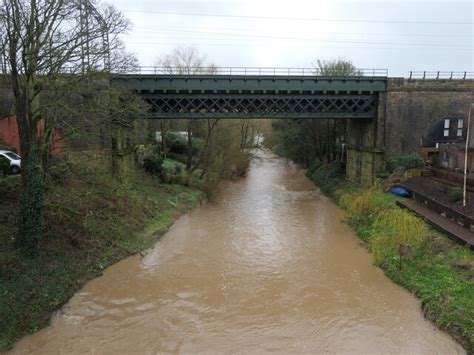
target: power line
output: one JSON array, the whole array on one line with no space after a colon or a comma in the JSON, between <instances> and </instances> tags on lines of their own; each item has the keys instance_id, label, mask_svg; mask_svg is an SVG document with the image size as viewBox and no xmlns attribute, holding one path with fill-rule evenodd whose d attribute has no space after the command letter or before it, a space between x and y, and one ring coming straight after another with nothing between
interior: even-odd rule
<instances>
[{"instance_id":1,"label":"power line","mask_svg":"<svg viewBox=\"0 0 474 355\"><path fill-rule=\"evenodd\" d=\"M430 47L461 48L468 49L473 47L449 46L440 46L439 43L426 43L398 42L369 41L347 40L324 38L308 38L294 37L272 36L253 35L221 33L215 32L196 31L176 30L160 30L153 33L162 34L171 34L180 33L187 34L185 33L198 34L208 34L244 38L242 39L238 38L235 40L246 40L244 39L253 40L266 39L307 41L316 42L318 41L323 42L346 43L361 44L367 44L398 45L396 46L402 45L422 47ZM194 37L166 37L169 39L187 39L220 40L228 40L232 38L216 38ZM149 38L151 37L140 36L140 38Z\"/></svg>"},{"instance_id":2,"label":"power line","mask_svg":"<svg viewBox=\"0 0 474 355\"><path fill-rule=\"evenodd\" d=\"M448 34L444 33L438 34L402 33L391 33L369 32L339 32L325 31L320 34L352 35L382 36L390 36L413 37L433 37L437 38L442 37L467 38L472 38L473 36L469 34L462 33L458 34ZM205 27L191 27L159 26L145 26L137 25L132 28L136 28L154 31L157 30L182 31L193 31L191 32L204 31L215 30L222 31L220 30L229 31L242 31L242 28L221 28L217 27L213 28ZM245 30L243 31L247 33L255 31L251 30ZM214 32L207 32L210 33L216 33Z\"/></svg>"},{"instance_id":3,"label":"power line","mask_svg":"<svg viewBox=\"0 0 474 355\"><path fill-rule=\"evenodd\" d=\"M369 47L353 46L348 47L346 46L331 46L323 45L319 46L297 45L289 45L285 46L279 46L282 48L310 48L314 49L327 48L355 49L366 49L393 50L410 49L414 49L413 47L409 48L405 47L379 47L373 46ZM196 44L192 42L189 43L189 37L183 37L181 38L169 38L164 40L169 40L173 42L161 42L147 41L145 42L133 41L133 44L152 45L177 45L176 40L183 40L187 42L187 44ZM210 43L200 42L198 46L215 47L255 47L255 44L231 43ZM471 49L459 48L454 48L452 47L448 48L438 47L433 49L445 50L454 51L471 52ZM258 46L261 47L273 47L275 46L265 43L259 43ZM429 48L425 50L432 49Z\"/></svg>"},{"instance_id":4,"label":"power line","mask_svg":"<svg viewBox=\"0 0 474 355\"><path fill-rule=\"evenodd\" d=\"M473 22L459 22L437 21L418 21L396 20L369 20L347 19L335 19L313 18L298 18L280 17L260 16L238 15L219 14L199 13L174 12L156 11L149 10L145 11L141 10L131 10L123 9L122 12L151 14L172 15L184 16L205 17L236 18L266 20L289 21L333 22L342 22L365 23L380 23L403 24L425 24L448 25L473 25Z\"/></svg>"}]
</instances>

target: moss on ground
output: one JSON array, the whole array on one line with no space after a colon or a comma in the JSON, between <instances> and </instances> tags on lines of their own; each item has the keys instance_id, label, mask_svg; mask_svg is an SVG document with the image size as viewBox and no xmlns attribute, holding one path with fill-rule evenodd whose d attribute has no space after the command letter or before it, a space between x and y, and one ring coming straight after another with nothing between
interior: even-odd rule
<instances>
[{"instance_id":1,"label":"moss on ground","mask_svg":"<svg viewBox=\"0 0 474 355\"><path fill-rule=\"evenodd\" d=\"M427 226L428 233L423 244L415 250L409 250L407 255L403 257L403 269L399 271L399 256L396 250L390 250L380 263L381 267L390 279L414 293L421 301L423 310L426 317L431 320L440 328L446 331L465 347L469 353L474 353L474 252L466 246L457 243L441 233ZM337 180L337 186L331 187L326 186L325 191L331 191L331 196L335 197L340 207L348 212L347 222L354 227L361 239L366 242L368 249L374 232L373 225L378 212L400 208L394 203L398 198L374 188L367 189L357 188L347 183L342 184Z\"/></svg>"},{"instance_id":2,"label":"moss on ground","mask_svg":"<svg viewBox=\"0 0 474 355\"><path fill-rule=\"evenodd\" d=\"M20 185L18 176L0 180L0 285L0 351L8 350L23 335L37 331L48 324L50 316L89 280L100 275L106 267L126 257L152 246L163 233L167 231L177 217L198 203L202 195L200 191L183 186L163 184L155 178L138 172L126 181L119 182L110 175L107 159L99 154L73 154L51 168L47 186L45 206L45 232L37 258L25 258L12 247L16 233L16 212L18 208Z\"/></svg>"}]
</instances>

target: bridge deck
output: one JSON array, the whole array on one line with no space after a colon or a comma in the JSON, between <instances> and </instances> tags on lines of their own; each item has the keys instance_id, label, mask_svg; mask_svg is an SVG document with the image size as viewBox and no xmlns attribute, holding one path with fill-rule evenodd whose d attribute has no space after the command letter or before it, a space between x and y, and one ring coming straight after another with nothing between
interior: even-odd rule
<instances>
[{"instance_id":1,"label":"bridge deck","mask_svg":"<svg viewBox=\"0 0 474 355\"><path fill-rule=\"evenodd\" d=\"M290 76L279 75L275 76L241 75L179 75L127 74L125 75L114 75L113 82L130 90L140 92L145 91L161 93L251 93L255 92L266 94L279 93L283 94L292 93L320 94L331 93L370 93L386 91L387 77L379 77L349 76L345 77L325 76Z\"/></svg>"},{"instance_id":2,"label":"bridge deck","mask_svg":"<svg viewBox=\"0 0 474 355\"><path fill-rule=\"evenodd\" d=\"M274 118L278 117L295 118L374 118L376 113L378 93L386 91L387 77L348 76L344 77L329 76L267 75L203 75L147 74L143 75L133 74L125 75L115 75L111 80L116 84L141 95L150 105L149 118L208 118L212 117L231 118Z\"/></svg>"}]
</instances>

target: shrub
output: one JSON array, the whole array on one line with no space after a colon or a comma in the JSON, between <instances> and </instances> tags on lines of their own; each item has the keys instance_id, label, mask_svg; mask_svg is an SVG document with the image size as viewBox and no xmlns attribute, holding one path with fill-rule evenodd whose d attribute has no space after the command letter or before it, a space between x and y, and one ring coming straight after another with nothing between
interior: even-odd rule
<instances>
[{"instance_id":1,"label":"shrub","mask_svg":"<svg viewBox=\"0 0 474 355\"><path fill-rule=\"evenodd\" d=\"M167 158L178 161L184 164L186 164L187 160L187 157L184 155L174 153L170 152L167 153Z\"/></svg>"},{"instance_id":2,"label":"shrub","mask_svg":"<svg viewBox=\"0 0 474 355\"><path fill-rule=\"evenodd\" d=\"M165 159L162 164L163 174L168 176L175 175L180 175L184 173L185 171L185 166L182 162L176 161L172 159Z\"/></svg>"},{"instance_id":3,"label":"shrub","mask_svg":"<svg viewBox=\"0 0 474 355\"><path fill-rule=\"evenodd\" d=\"M462 200L463 198L463 190L459 187L453 187L449 193L449 201L452 203L454 203Z\"/></svg>"},{"instance_id":4,"label":"shrub","mask_svg":"<svg viewBox=\"0 0 474 355\"><path fill-rule=\"evenodd\" d=\"M399 270L402 270L402 259L409 249L415 249L420 247L428 234L428 230L425 222L408 211L404 209L395 208L382 211L378 214L371 227L371 234L369 239L369 243L374 256L375 261L378 265L385 259L394 253L399 253Z\"/></svg>"},{"instance_id":5,"label":"shrub","mask_svg":"<svg viewBox=\"0 0 474 355\"><path fill-rule=\"evenodd\" d=\"M383 209L393 204L395 198L391 195L386 194L381 191L378 186L374 186L366 190L353 192L351 193L345 193L340 196L339 201L339 205L349 213L351 217L362 218L377 213Z\"/></svg>"},{"instance_id":6,"label":"shrub","mask_svg":"<svg viewBox=\"0 0 474 355\"><path fill-rule=\"evenodd\" d=\"M158 155L154 154L144 159L143 164L145 170L150 173L157 176L161 177L163 172L163 159Z\"/></svg>"},{"instance_id":7,"label":"shrub","mask_svg":"<svg viewBox=\"0 0 474 355\"><path fill-rule=\"evenodd\" d=\"M184 137L178 134L173 132L169 132L166 136L166 143L168 148L170 152L172 152L176 154L186 154L187 150L187 141L186 137Z\"/></svg>"},{"instance_id":8,"label":"shrub","mask_svg":"<svg viewBox=\"0 0 474 355\"><path fill-rule=\"evenodd\" d=\"M306 176L310 177L311 178L316 171L323 166L323 162L319 160L316 160L312 162L306 172Z\"/></svg>"},{"instance_id":9,"label":"shrub","mask_svg":"<svg viewBox=\"0 0 474 355\"><path fill-rule=\"evenodd\" d=\"M0 158L0 175L7 175L10 171L10 163L7 158L1 157Z\"/></svg>"},{"instance_id":10,"label":"shrub","mask_svg":"<svg viewBox=\"0 0 474 355\"><path fill-rule=\"evenodd\" d=\"M420 168L424 166L424 162L422 158L416 153L413 154L403 155L387 161L387 170L391 172L402 172L407 170Z\"/></svg>"},{"instance_id":11,"label":"shrub","mask_svg":"<svg viewBox=\"0 0 474 355\"><path fill-rule=\"evenodd\" d=\"M316 169L313 168L310 175L307 171L307 175L321 190L321 191L330 196L334 196L336 190L344 181L344 174L345 172L343 164L339 162L334 162L329 164L323 165Z\"/></svg>"}]
</instances>

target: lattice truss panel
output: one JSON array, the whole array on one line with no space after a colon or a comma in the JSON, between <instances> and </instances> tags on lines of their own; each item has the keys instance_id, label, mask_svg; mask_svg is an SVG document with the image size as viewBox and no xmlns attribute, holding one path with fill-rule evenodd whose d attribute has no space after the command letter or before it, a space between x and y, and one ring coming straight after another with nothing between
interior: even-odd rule
<instances>
[{"instance_id":1,"label":"lattice truss panel","mask_svg":"<svg viewBox=\"0 0 474 355\"><path fill-rule=\"evenodd\" d=\"M150 94L143 96L150 105L150 116L155 117L177 117L184 118L188 116L194 117L199 116L244 117L276 117L283 116L316 117L375 117L376 105L376 95L326 95L254 95L232 94L197 94L193 95L179 94Z\"/></svg>"}]
</instances>

